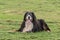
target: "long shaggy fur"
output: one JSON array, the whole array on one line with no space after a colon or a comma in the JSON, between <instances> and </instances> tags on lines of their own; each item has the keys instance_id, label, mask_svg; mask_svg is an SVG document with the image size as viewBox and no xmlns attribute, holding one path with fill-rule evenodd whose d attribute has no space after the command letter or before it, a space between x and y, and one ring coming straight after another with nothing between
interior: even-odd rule
<instances>
[{"instance_id":1,"label":"long shaggy fur","mask_svg":"<svg viewBox=\"0 0 60 40\"><path fill-rule=\"evenodd\" d=\"M33 32L44 31L44 30L49 32L50 30L48 26L44 20L42 19L38 19L37 21L35 14L32 12L26 12L24 16L23 22L22 22L21 26L18 31L23 32ZM31 20L29 21L26 20ZM28 17L27 18L27 16L28 16ZM26 25L27 25L27 26L26 27Z\"/></svg>"}]
</instances>

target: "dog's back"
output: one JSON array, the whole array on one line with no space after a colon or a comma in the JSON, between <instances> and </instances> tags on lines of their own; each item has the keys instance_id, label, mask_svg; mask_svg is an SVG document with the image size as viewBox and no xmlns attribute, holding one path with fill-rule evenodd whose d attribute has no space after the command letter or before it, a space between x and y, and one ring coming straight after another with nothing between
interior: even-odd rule
<instances>
[{"instance_id":1,"label":"dog's back","mask_svg":"<svg viewBox=\"0 0 60 40\"><path fill-rule=\"evenodd\" d=\"M43 30L47 31L51 31L46 23L43 19L38 19L39 23L40 23L40 27L42 30L43 32Z\"/></svg>"}]
</instances>

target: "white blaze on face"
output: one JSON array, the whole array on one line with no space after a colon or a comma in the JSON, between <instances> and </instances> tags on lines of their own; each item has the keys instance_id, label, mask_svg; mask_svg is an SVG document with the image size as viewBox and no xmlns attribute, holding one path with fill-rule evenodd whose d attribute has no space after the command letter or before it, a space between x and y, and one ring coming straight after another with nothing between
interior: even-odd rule
<instances>
[{"instance_id":1,"label":"white blaze on face","mask_svg":"<svg viewBox=\"0 0 60 40\"><path fill-rule=\"evenodd\" d=\"M33 18L29 15L27 15L26 20L30 19L31 21L32 19ZM30 17L30 18L29 19L29 17Z\"/></svg>"},{"instance_id":2,"label":"white blaze on face","mask_svg":"<svg viewBox=\"0 0 60 40\"><path fill-rule=\"evenodd\" d=\"M32 31L33 25L33 23L29 20L25 22L25 29L24 27L23 32L27 32Z\"/></svg>"}]
</instances>

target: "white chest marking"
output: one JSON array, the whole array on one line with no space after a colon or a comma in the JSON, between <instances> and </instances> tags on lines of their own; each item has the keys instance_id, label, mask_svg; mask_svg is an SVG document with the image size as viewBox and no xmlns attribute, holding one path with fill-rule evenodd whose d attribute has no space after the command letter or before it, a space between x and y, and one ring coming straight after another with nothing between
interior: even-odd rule
<instances>
[{"instance_id":1,"label":"white chest marking","mask_svg":"<svg viewBox=\"0 0 60 40\"><path fill-rule=\"evenodd\" d=\"M33 23L29 21L26 21L25 24L25 29L24 27L23 32L27 32L32 31L33 25Z\"/></svg>"}]
</instances>

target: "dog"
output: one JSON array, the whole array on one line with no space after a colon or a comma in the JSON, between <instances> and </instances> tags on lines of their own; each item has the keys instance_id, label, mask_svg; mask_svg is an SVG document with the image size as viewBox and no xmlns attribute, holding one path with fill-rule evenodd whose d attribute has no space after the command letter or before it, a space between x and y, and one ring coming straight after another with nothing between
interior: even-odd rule
<instances>
[{"instance_id":1,"label":"dog","mask_svg":"<svg viewBox=\"0 0 60 40\"><path fill-rule=\"evenodd\" d=\"M46 23L43 19L36 19L36 17L34 13L35 12L29 12L29 11L25 13L23 21L21 25L21 26L18 31L23 32L34 32L45 31L43 30L50 32L51 31Z\"/></svg>"}]
</instances>

